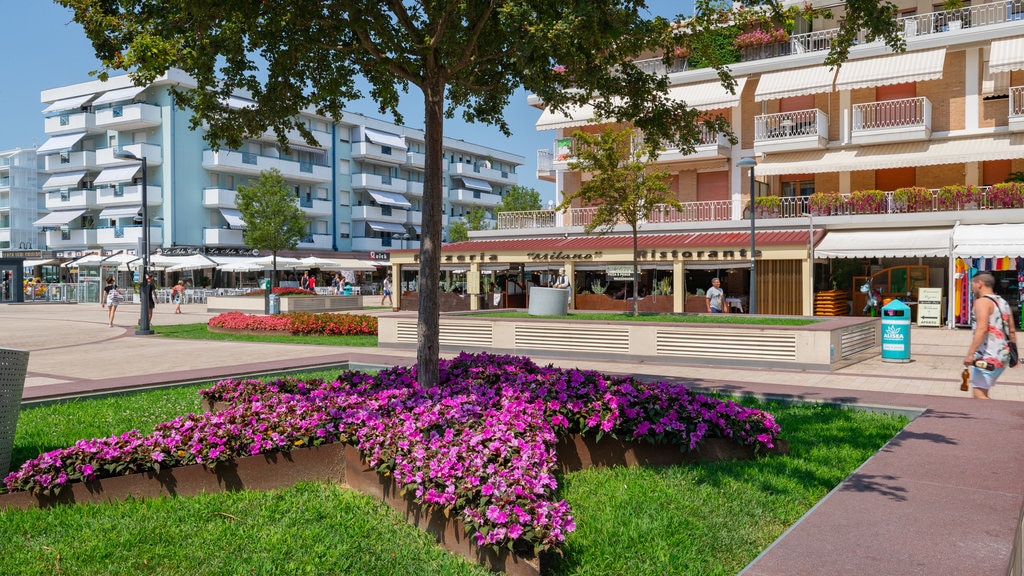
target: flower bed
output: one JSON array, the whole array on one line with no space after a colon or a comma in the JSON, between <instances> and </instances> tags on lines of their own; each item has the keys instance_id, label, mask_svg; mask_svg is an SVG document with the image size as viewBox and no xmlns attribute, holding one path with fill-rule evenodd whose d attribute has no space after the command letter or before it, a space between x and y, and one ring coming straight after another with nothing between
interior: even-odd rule
<instances>
[{"instance_id":1,"label":"flower bed","mask_svg":"<svg viewBox=\"0 0 1024 576\"><path fill-rule=\"evenodd\" d=\"M325 313L321 314L301 313L292 313L277 315L253 315L240 312L227 312L211 318L208 322L208 328L214 331L221 329L234 332L285 332L298 335L376 335L378 331L378 322L376 317L367 315Z\"/></svg>"},{"instance_id":2,"label":"flower bed","mask_svg":"<svg viewBox=\"0 0 1024 576\"><path fill-rule=\"evenodd\" d=\"M574 434L678 446L684 451L697 450L706 438L725 438L762 454L773 447L780 430L770 414L688 391L682 384L644 383L628 377L610 377L591 371L542 368L524 357L466 354L441 362L439 385L423 389L416 381L416 367L393 367L373 375L348 371L333 382L282 379L271 382L226 380L203 392L206 401L226 402L227 408L218 413L190 414L158 426L146 437L134 431L104 439L82 441L31 460L5 479L8 489L57 496L72 484L141 472L159 473L165 467L201 463L216 470L240 457L294 450L301 447L343 442L352 445L371 469L393 479L401 495L427 510L460 519L475 546L540 550L558 546L575 526L567 503L555 500L558 437Z\"/></svg>"}]
</instances>

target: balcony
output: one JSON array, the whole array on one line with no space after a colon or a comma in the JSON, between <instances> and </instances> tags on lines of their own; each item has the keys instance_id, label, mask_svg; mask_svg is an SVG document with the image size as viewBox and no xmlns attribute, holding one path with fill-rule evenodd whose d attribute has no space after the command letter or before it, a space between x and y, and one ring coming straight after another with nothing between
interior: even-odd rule
<instances>
[{"instance_id":1,"label":"balcony","mask_svg":"<svg viewBox=\"0 0 1024 576\"><path fill-rule=\"evenodd\" d=\"M406 163L409 157L406 150L379 145L368 141L352 143L352 158L358 160L367 160L385 163L395 165L402 165Z\"/></svg>"},{"instance_id":2,"label":"balcony","mask_svg":"<svg viewBox=\"0 0 1024 576\"><path fill-rule=\"evenodd\" d=\"M206 208L235 208L236 190L217 188L205 188L203 191L203 206Z\"/></svg>"},{"instance_id":3,"label":"balcony","mask_svg":"<svg viewBox=\"0 0 1024 576\"><path fill-rule=\"evenodd\" d=\"M556 175L554 164L554 153L550 150L541 149L537 151L537 179L555 183Z\"/></svg>"},{"instance_id":4,"label":"balcony","mask_svg":"<svg viewBox=\"0 0 1024 576\"><path fill-rule=\"evenodd\" d=\"M314 146L327 149L331 148L332 142L332 134L328 131L310 129L316 143ZM293 129L286 132L285 134L290 144L306 148L310 146L298 130ZM279 141L277 136L272 130L268 130L262 135L261 140L277 143ZM325 155L328 152L324 151Z\"/></svg>"},{"instance_id":5,"label":"balcony","mask_svg":"<svg viewBox=\"0 0 1024 576\"><path fill-rule=\"evenodd\" d=\"M307 216L331 216L333 213L331 201L327 199L309 198L299 198L299 205Z\"/></svg>"},{"instance_id":6,"label":"balcony","mask_svg":"<svg viewBox=\"0 0 1024 576\"><path fill-rule=\"evenodd\" d=\"M721 133L713 133L702 127L701 132L701 140L696 145L692 152L684 154L672 144L668 144L662 151L658 158L658 162L663 162L710 159L719 158L728 158L731 154L732 146L727 137Z\"/></svg>"},{"instance_id":7,"label":"balcony","mask_svg":"<svg viewBox=\"0 0 1024 576\"><path fill-rule=\"evenodd\" d=\"M162 116L160 107L151 104L141 103L131 103L127 104L120 104L95 111L95 123L97 128L108 130L116 130L121 131L142 129L161 126Z\"/></svg>"},{"instance_id":8,"label":"balcony","mask_svg":"<svg viewBox=\"0 0 1024 576\"><path fill-rule=\"evenodd\" d=\"M421 169L425 168L425 154L417 152L408 151L406 154L406 165L409 166Z\"/></svg>"},{"instance_id":9,"label":"balcony","mask_svg":"<svg viewBox=\"0 0 1024 576\"><path fill-rule=\"evenodd\" d=\"M139 241L142 237L143 231L143 226L120 226L116 227L98 227L96 230L96 242L106 248L133 248L139 245ZM162 228L159 226L151 226L150 231L150 246L157 246L161 245L163 241L162 234Z\"/></svg>"},{"instance_id":10,"label":"balcony","mask_svg":"<svg viewBox=\"0 0 1024 576\"><path fill-rule=\"evenodd\" d=\"M253 153L222 149L218 151L204 150L203 155L203 168L209 170L225 170L240 174L259 177L260 172L274 168L278 169L286 180L313 183L326 183L332 181L332 169L328 166L290 160L269 156L260 155Z\"/></svg>"},{"instance_id":11,"label":"balcony","mask_svg":"<svg viewBox=\"0 0 1024 576\"><path fill-rule=\"evenodd\" d=\"M754 149L757 154L761 153L818 149L825 149L828 142L828 131L829 117L819 109L809 109L797 111L755 116L754 123Z\"/></svg>"},{"instance_id":12,"label":"balcony","mask_svg":"<svg viewBox=\"0 0 1024 576\"><path fill-rule=\"evenodd\" d=\"M96 196L96 189L69 189L45 192L45 205L46 209L52 211L82 209L87 209L95 204Z\"/></svg>"},{"instance_id":13,"label":"balcony","mask_svg":"<svg viewBox=\"0 0 1024 576\"><path fill-rule=\"evenodd\" d=\"M1010 132L1024 132L1024 86L1019 86L1010 88L1009 101L1009 113L1008 124Z\"/></svg>"},{"instance_id":14,"label":"balcony","mask_svg":"<svg viewBox=\"0 0 1024 576\"><path fill-rule=\"evenodd\" d=\"M410 180L407 182L406 195L409 195L417 197L422 197L424 194L424 183Z\"/></svg>"},{"instance_id":15,"label":"balcony","mask_svg":"<svg viewBox=\"0 0 1024 576\"><path fill-rule=\"evenodd\" d=\"M110 147L102 148L96 151L96 164L100 166L139 164L137 161L127 161L123 159L117 158L113 155L119 150L124 150L130 152L140 158L145 157L149 167L157 166L162 164L162 148L160 145L147 143L134 143L118 147Z\"/></svg>"},{"instance_id":16,"label":"balcony","mask_svg":"<svg viewBox=\"0 0 1024 576\"><path fill-rule=\"evenodd\" d=\"M385 206L353 206L351 209L351 218L353 221L360 220L370 220L393 223L404 224L408 217L409 211L401 209Z\"/></svg>"},{"instance_id":17,"label":"balcony","mask_svg":"<svg viewBox=\"0 0 1024 576\"><path fill-rule=\"evenodd\" d=\"M449 166L449 173L452 175L463 175L505 185L517 184L517 177L516 173L497 170L486 166L480 163L472 164L453 162Z\"/></svg>"},{"instance_id":18,"label":"balcony","mask_svg":"<svg viewBox=\"0 0 1024 576\"><path fill-rule=\"evenodd\" d=\"M96 189L96 205L103 207L123 205L142 205L142 185L123 184L115 187L102 187ZM162 187L147 185L147 205L154 206L162 204Z\"/></svg>"},{"instance_id":19,"label":"balcony","mask_svg":"<svg viewBox=\"0 0 1024 576\"><path fill-rule=\"evenodd\" d=\"M226 247L236 247L245 246L242 237L242 229L217 228L209 227L203 229L204 237L203 243L207 246Z\"/></svg>"},{"instance_id":20,"label":"balcony","mask_svg":"<svg viewBox=\"0 0 1024 576\"><path fill-rule=\"evenodd\" d=\"M851 143L858 145L884 143L905 142L927 140L931 135L931 103L925 96L905 99L866 103L853 105L853 123L851 135Z\"/></svg>"},{"instance_id":21,"label":"balcony","mask_svg":"<svg viewBox=\"0 0 1024 576\"><path fill-rule=\"evenodd\" d=\"M422 212L416 211L410 211L407 215L406 225L418 226L422 226Z\"/></svg>"},{"instance_id":22,"label":"balcony","mask_svg":"<svg viewBox=\"0 0 1024 576\"><path fill-rule=\"evenodd\" d=\"M513 229L553 228L559 226L557 213L552 210L539 210L535 211L499 212L496 216L496 229L502 230Z\"/></svg>"},{"instance_id":23,"label":"balcony","mask_svg":"<svg viewBox=\"0 0 1024 576\"><path fill-rule=\"evenodd\" d=\"M493 207L497 205L501 202L501 196L497 194L491 194L484 192L462 188L452 188L448 194L448 198L452 203L474 205L472 206Z\"/></svg>"},{"instance_id":24,"label":"balcony","mask_svg":"<svg viewBox=\"0 0 1024 576\"><path fill-rule=\"evenodd\" d=\"M390 237L386 238L372 237L353 237L351 240L352 250L358 252L381 252L392 248L393 241Z\"/></svg>"},{"instance_id":25,"label":"balcony","mask_svg":"<svg viewBox=\"0 0 1024 576\"><path fill-rule=\"evenodd\" d=\"M333 236L329 234L313 233L304 238L299 240L298 245L298 249L308 249L329 250L333 250Z\"/></svg>"},{"instance_id":26,"label":"balcony","mask_svg":"<svg viewBox=\"0 0 1024 576\"><path fill-rule=\"evenodd\" d=\"M70 151L46 155L44 163L44 171L49 172L57 172L86 169L91 168L95 166L95 151Z\"/></svg>"},{"instance_id":27,"label":"balcony","mask_svg":"<svg viewBox=\"0 0 1024 576\"><path fill-rule=\"evenodd\" d=\"M386 175L382 175L363 173L356 173L352 175L352 187L355 189L372 189L403 194L408 190L408 185L406 180Z\"/></svg>"},{"instance_id":28,"label":"balcony","mask_svg":"<svg viewBox=\"0 0 1024 576\"><path fill-rule=\"evenodd\" d=\"M76 111L63 113L55 116L48 117L44 119L44 128L45 132L48 136L52 136L80 132L98 133L95 114L88 112Z\"/></svg>"},{"instance_id":29,"label":"balcony","mask_svg":"<svg viewBox=\"0 0 1024 576\"><path fill-rule=\"evenodd\" d=\"M46 244L49 249L74 248L86 248L97 247L97 229L53 229L45 231Z\"/></svg>"}]
</instances>

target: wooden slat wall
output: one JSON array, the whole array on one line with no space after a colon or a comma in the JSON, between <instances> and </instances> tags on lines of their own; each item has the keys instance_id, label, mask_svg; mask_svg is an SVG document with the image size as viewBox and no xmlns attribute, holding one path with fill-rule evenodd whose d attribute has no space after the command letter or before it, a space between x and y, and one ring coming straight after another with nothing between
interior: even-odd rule
<instances>
[{"instance_id":1,"label":"wooden slat wall","mask_svg":"<svg viewBox=\"0 0 1024 576\"><path fill-rule=\"evenodd\" d=\"M786 315L801 315L803 311L804 292L802 270L802 262L798 260L762 260L757 262L757 291L758 295L757 314Z\"/></svg>"}]
</instances>

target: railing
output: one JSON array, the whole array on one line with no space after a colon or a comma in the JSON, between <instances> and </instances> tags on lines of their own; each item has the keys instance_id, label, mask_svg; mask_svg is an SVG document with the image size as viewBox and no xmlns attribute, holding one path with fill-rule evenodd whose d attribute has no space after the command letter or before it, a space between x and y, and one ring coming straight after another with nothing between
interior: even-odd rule
<instances>
[{"instance_id":1,"label":"railing","mask_svg":"<svg viewBox=\"0 0 1024 576\"><path fill-rule=\"evenodd\" d=\"M537 170L540 172L550 172L554 170L553 163L554 165L554 153L550 150L542 149L537 151Z\"/></svg>"},{"instance_id":2,"label":"railing","mask_svg":"<svg viewBox=\"0 0 1024 576\"><path fill-rule=\"evenodd\" d=\"M808 109L804 110L755 116L754 123L754 141L762 141L783 138L806 136L827 136L821 129L818 118L824 115L819 109Z\"/></svg>"},{"instance_id":3,"label":"railing","mask_svg":"<svg viewBox=\"0 0 1024 576\"><path fill-rule=\"evenodd\" d=\"M1009 101L1009 112L1010 116L1024 116L1024 86L1019 86L1010 88Z\"/></svg>"},{"instance_id":4,"label":"railing","mask_svg":"<svg viewBox=\"0 0 1024 576\"><path fill-rule=\"evenodd\" d=\"M885 128L921 126L930 127L931 110L929 101L924 97L856 104L853 105L853 131Z\"/></svg>"},{"instance_id":5,"label":"railing","mask_svg":"<svg viewBox=\"0 0 1024 576\"><path fill-rule=\"evenodd\" d=\"M45 302L60 303L73 303L87 301L80 299L88 294L88 287L86 283L33 283L24 287L24 300L28 302L41 303Z\"/></svg>"},{"instance_id":6,"label":"railing","mask_svg":"<svg viewBox=\"0 0 1024 576\"><path fill-rule=\"evenodd\" d=\"M497 229L519 229L542 228L557 227L557 213L552 210L536 210L534 211L500 212L496 213Z\"/></svg>"}]
</instances>

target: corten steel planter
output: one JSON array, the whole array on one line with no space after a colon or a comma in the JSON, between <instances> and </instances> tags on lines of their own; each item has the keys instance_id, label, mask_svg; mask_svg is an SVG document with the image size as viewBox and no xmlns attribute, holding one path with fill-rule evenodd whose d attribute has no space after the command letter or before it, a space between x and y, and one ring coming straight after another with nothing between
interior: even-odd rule
<instances>
[{"instance_id":1,"label":"corten steel planter","mask_svg":"<svg viewBox=\"0 0 1024 576\"><path fill-rule=\"evenodd\" d=\"M6 348L0 348L0 478L7 475L13 448L15 432L23 394L29 356L29 352Z\"/></svg>"}]
</instances>

